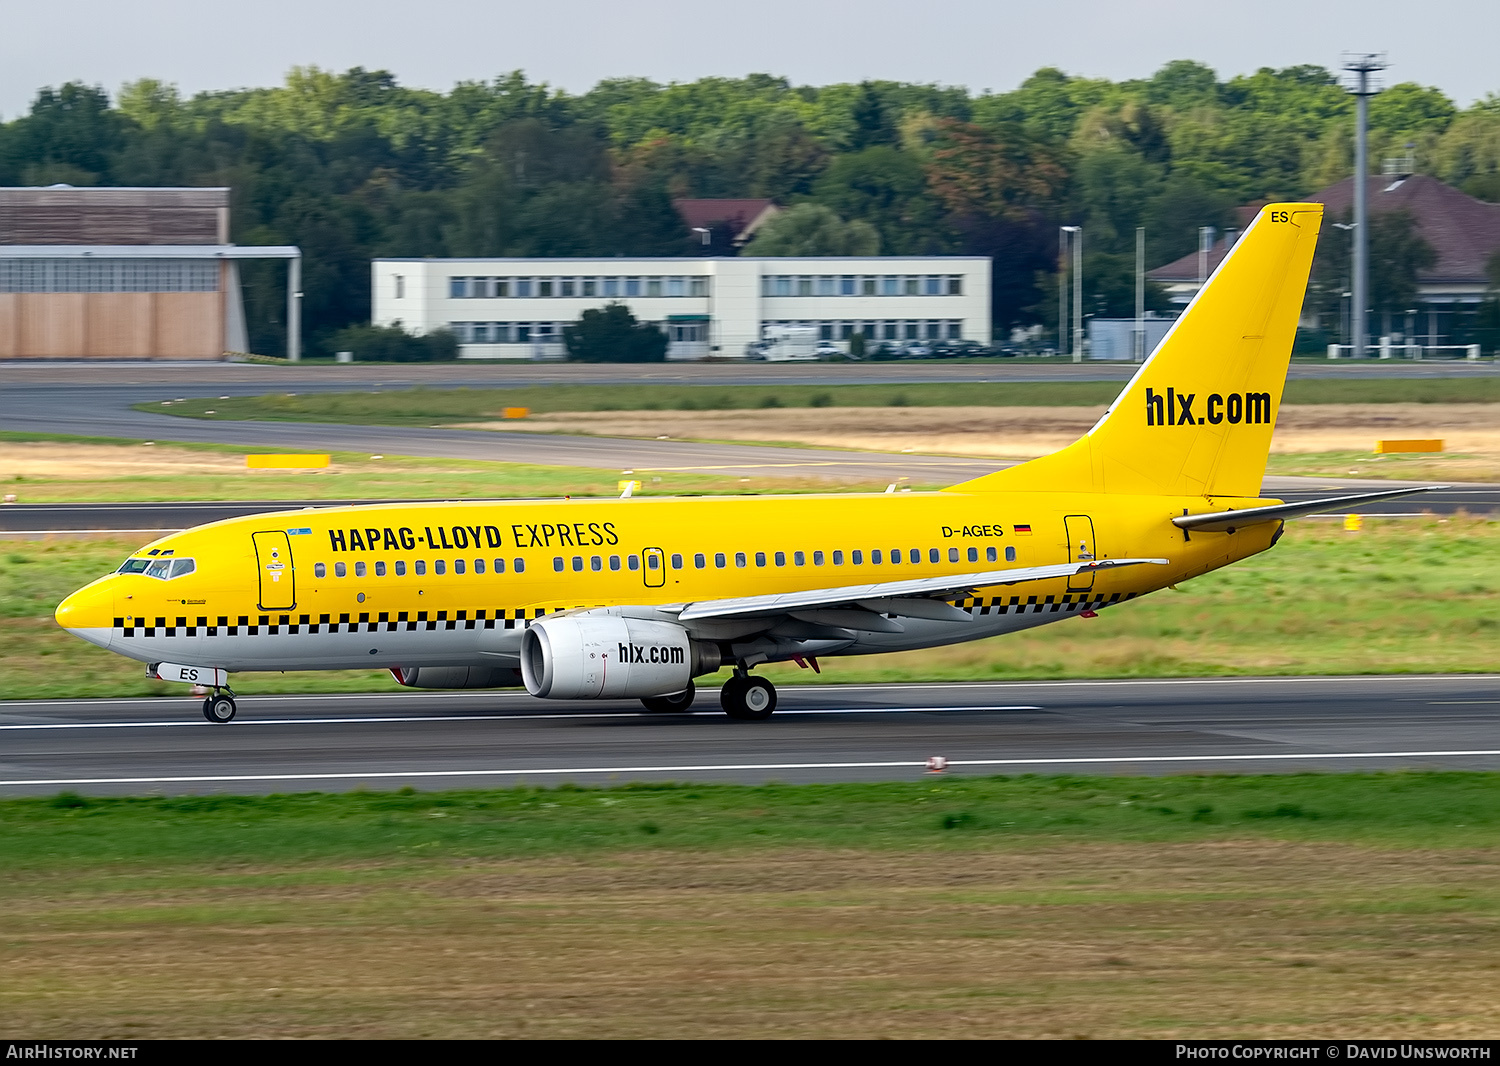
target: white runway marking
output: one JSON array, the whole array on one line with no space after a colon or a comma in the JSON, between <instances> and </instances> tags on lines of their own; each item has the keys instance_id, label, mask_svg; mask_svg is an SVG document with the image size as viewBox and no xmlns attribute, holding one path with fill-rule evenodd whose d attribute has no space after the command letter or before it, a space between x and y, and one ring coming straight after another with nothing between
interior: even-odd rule
<instances>
[{"instance_id":1,"label":"white runway marking","mask_svg":"<svg viewBox=\"0 0 1500 1066\"><path fill-rule=\"evenodd\" d=\"M272 781L374 780L387 779L486 777L542 775L547 776L636 773L667 773L902 768L925 769L926 761L891 761L796 763L703 764L550 768L546 767L491 769L266 774L0 780L0 787L86 785L159 784L194 784ZM1075 765L1302 760L1326 759L1345 760L1407 758L1500 757L1500 749L1339 753L1282 753L1201 755L1085 757L949 760L949 767Z\"/></svg>"},{"instance_id":2,"label":"white runway marking","mask_svg":"<svg viewBox=\"0 0 1500 1066\"><path fill-rule=\"evenodd\" d=\"M282 719L250 719L237 721L237 725L306 725L514 721L632 718L655 718L670 719L721 715L722 711L706 710L671 713L639 711L589 712L555 712L538 714L414 716L388 717ZM781 709L776 717L790 716L954 712L1041 711L1044 707L1032 705L998 706L965 705L952 706L801 709ZM189 727L195 728L211 726L222 728L206 721L170 721L8 724L0 726L1 731Z\"/></svg>"},{"instance_id":3,"label":"white runway marking","mask_svg":"<svg viewBox=\"0 0 1500 1066\"><path fill-rule=\"evenodd\" d=\"M777 687L782 694L812 694L836 692L949 690L1037 688L1129 688L1184 685L1221 686L1282 684L1332 684L1369 683L1388 685L1418 682L1492 682L1500 685L1500 675L1492 674L1404 675L1377 675L1186 678L1054 681L954 682L879 684L783 685ZM246 704L316 700L322 702L402 699L410 700L470 699L483 698L484 692L473 690L448 692L317 693L282 695L255 695L239 697ZM0 701L0 714L11 708L75 706L171 705L170 701L179 697L103 698ZM491 695L502 696L519 694L494 690ZM706 695L718 690L706 688L699 691Z\"/></svg>"}]
</instances>

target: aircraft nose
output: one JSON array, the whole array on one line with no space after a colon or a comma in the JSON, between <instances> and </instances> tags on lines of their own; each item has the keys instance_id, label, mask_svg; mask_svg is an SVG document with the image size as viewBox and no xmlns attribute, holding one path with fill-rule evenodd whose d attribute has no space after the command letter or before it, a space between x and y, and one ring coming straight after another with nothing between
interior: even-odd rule
<instances>
[{"instance_id":1,"label":"aircraft nose","mask_svg":"<svg viewBox=\"0 0 1500 1066\"><path fill-rule=\"evenodd\" d=\"M58 625L76 636L104 647L108 647L112 635L114 606L112 590L102 583L95 583L80 589L64 599L56 608L54 617Z\"/></svg>"}]
</instances>

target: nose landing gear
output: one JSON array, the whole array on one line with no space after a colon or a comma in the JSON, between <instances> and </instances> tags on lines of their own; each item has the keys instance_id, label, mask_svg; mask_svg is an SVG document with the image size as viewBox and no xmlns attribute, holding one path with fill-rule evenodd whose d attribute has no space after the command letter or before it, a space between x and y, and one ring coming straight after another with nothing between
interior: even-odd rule
<instances>
[{"instance_id":1,"label":"nose landing gear","mask_svg":"<svg viewBox=\"0 0 1500 1066\"><path fill-rule=\"evenodd\" d=\"M757 721L768 719L776 708L777 698L774 685L767 679L738 672L726 682L721 691L721 705L726 714L735 719Z\"/></svg>"},{"instance_id":2,"label":"nose landing gear","mask_svg":"<svg viewBox=\"0 0 1500 1066\"><path fill-rule=\"evenodd\" d=\"M208 722L218 725L227 724L233 720L237 711L236 703L232 692L225 688L222 692L217 691L205 699L202 706L203 715Z\"/></svg>"}]
</instances>

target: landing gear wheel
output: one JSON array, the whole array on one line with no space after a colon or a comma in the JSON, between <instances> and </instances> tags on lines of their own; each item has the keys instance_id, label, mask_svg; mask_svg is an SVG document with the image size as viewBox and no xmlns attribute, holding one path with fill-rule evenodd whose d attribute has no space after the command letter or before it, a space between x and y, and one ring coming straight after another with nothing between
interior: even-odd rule
<instances>
[{"instance_id":1,"label":"landing gear wheel","mask_svg":"<svg viewBox=\"0 0 1500 1066\"><path fill-rule=\"evenodd\" d=\"M721 691L721 705L726 714L735 719L756 721L768 719L775 710L777 700L775 689L772 683L764 678L738 675L727 680Z\"/></svg>"},{"instance_id":2,"label":"landing gear wheel","mask_svg":"<svg viewBox=\"0 0 1500 1066\"><path fill-rule=\"evenodd\" d=\"M641 702L646 710L656 713L679 713L689 710L695 698L695 685L690 681L688 687L678 694L642 698Z\"/></svg>"},{"instance_id":3,"label":"landing gear wheel","mask_svg":"<svg viewBox=\"0 0 1500 1066\"><path fill-rule=\"evenodd\" d=\"M206 720L214 724L220 725L227 724L232 721L236 714L237 708L234 698L226 693L207 697L203 703L203 714Z\"/></svg>"}]
</instances>

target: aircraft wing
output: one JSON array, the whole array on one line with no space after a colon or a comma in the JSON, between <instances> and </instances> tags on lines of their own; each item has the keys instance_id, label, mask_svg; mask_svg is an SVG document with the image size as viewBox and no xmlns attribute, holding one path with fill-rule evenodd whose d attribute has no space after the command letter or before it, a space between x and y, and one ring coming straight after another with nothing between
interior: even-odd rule
<instances>
[{"instance_id":1,"label":"aircraft wing","mask_svg":"<svg viewBox=\"0 0 1500 1066\"><path fill-rule=\"evenodd\" d=\"M955 620L969 616L941 600L978 588L1023 583L1142 564L1167 565L1168 559L1144 558L1136 559L1114 559L985 571L936 577L845 586L777 594L699 601L687 604L678 616L683 621L786 614L791 612L846 607L904 616Z\"/></svg>"},{"instance_id":2,"label":"aircraft wing","mask_svg":"<svg viewBox=\"0 0 1500 1066\"><path fill-rule=\"evenodd\" d=\"M1171 521L1179 527L1188 530L1206 532L1232 532L1238 528L1265 522L1288 520L1308 515L1341 510L1348 507L1434 490L1446 486L1427 486L1329 498L1320 500L1225 511L1204 513L1174 517Z\"/></svg>"}]
</instances>

